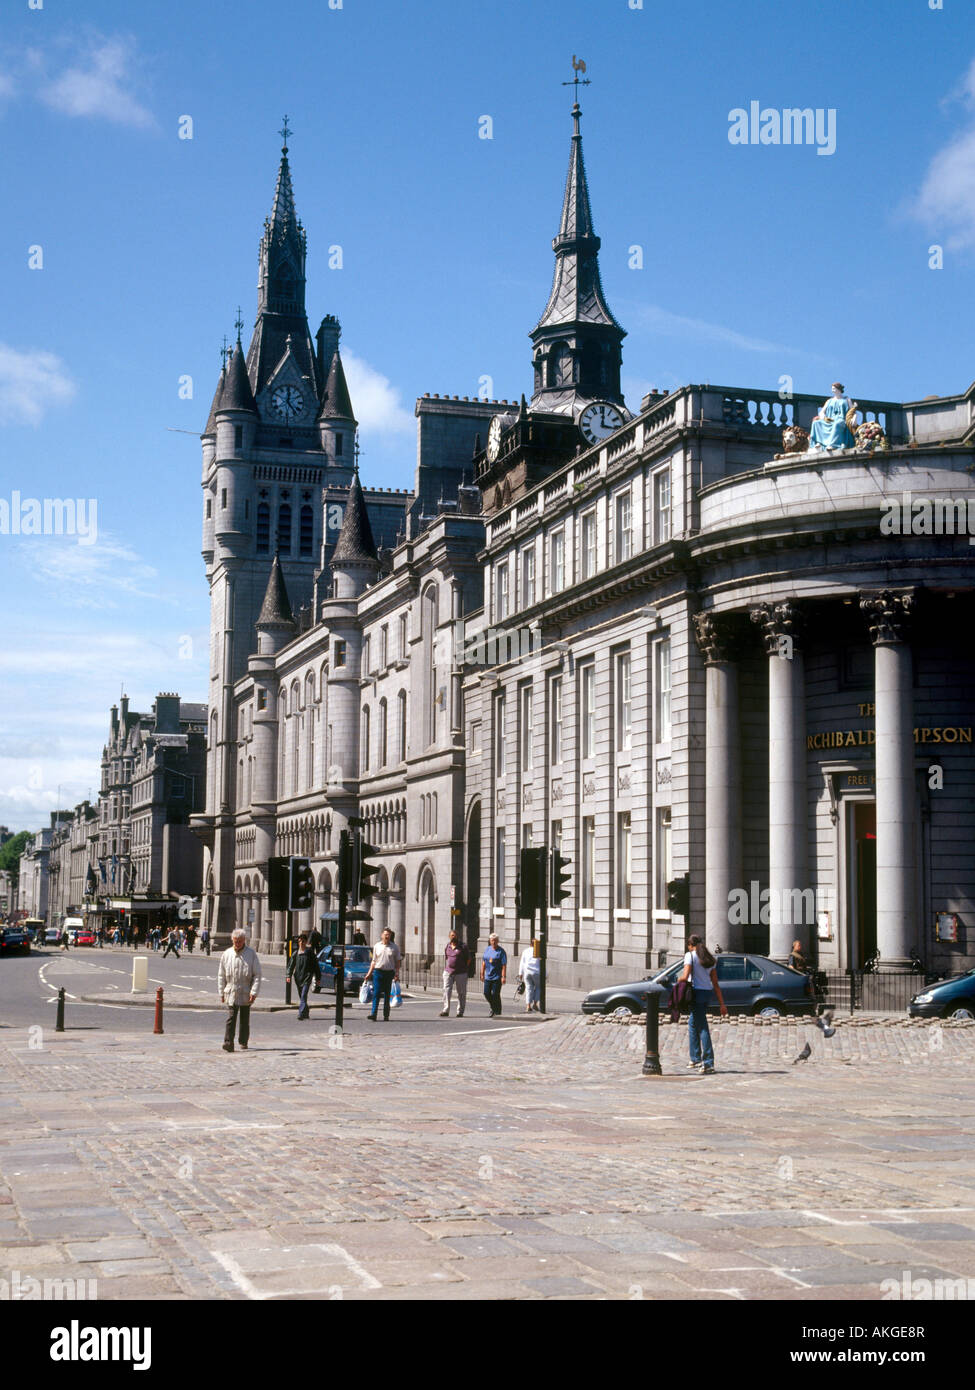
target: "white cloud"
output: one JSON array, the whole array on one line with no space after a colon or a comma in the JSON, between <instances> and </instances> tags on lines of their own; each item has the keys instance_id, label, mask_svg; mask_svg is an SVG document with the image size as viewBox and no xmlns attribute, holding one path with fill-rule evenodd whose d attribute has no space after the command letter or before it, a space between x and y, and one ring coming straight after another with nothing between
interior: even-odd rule
<instances>
[{"instance_id":1,"label":"white cloud","mask_svg":"<svg viewBox=\"0 0 975 1390\"><path fill-rule=\"evenodd\" d=\"M355 354L343 351L342 358L353 408L358 422L363 429L388 434L412 434L416 428L413 413L404 406L398 389L383 375Z\"/></svg>"},{"instance_id":2,"label":"white cloud","mask_svg":"<svg viewBox=\"0 0 975 1390\"><path fill-rule=\"evenodd\" d=\"M969 110L968 127L957 133L932 158L921 186L909 209L910 213L951 249L975 248L975 126L972 115L975 111L975 60L943 104L960 103Z\"/></svg>"},{"instance_id":3,"label":"white cloud","mask_svg":"<svg viewBox=\"0 0 975 1390\"><path fill-rule=\"evenodd\" d=\"M691 338L698 341L721 342L744 351L763 353L787 353L792 350L775 343L745 335L724 326L676 314L656 306L641 306L639 312L644 326L664 336Z\"/></svg>"},{"instance_id":4,"label":"white cloud","mask_svg":"<svg viewBox=\"0 0 975 1390\"><path fill-rule=\"evenodd\" d=\"M55 354L40 350L28 350L20 351L0 342L0 424L38 424L47 409L68 403L76 393L76 386L68 374L64 364Z\"/></svg>"},{"instance_id":5,"label":"white cloud","mask_svg":"<svg viewBox=\"0 0 975 1390\"><path fill-rule=\"evenodd\" d=\"M39 536L21 540L18 550L35 577L51 583L68 606L88 608L112 608L117 606L113 596L122 594L164 602L172 602L160 586L158 570L140 557L136 551L104 534L100 534L95 544L79 544L75 538Z\"/></svg>"},{"instance_id":6,"label":"white cloud","mask_svg":"<svg viewBox=\"0 0 975 1390\"><path fill-rule=\"evenodd\" d=\"M143 127L155 125L155 119L136 94L139 78L136 46L131 38L94 36L76 46L79 51L68 60L68 65L54 75L45 75L36 93L41 101L52 108L72 117L107 119L118 123Z\"/></svg>"}]
</instances>

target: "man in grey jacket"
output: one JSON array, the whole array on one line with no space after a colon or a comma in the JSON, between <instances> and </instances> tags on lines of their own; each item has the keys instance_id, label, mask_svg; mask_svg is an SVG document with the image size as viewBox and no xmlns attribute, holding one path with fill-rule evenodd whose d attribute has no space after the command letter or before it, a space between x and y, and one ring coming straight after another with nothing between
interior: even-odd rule
<instances>
[{"instance_id":1,"label":"man in grey jacket","mask_svg":"<svg viewBox=\"0 0 975 1390\"><path fill-rule=\"evenodd\" d=\"M261 981L261 969L259 959L255 951L246 945L246 933L238 927L231 935L232 946L221 955L218 974L218 988L222 1001L229 1007L223 1049L233 1053L235 1031L239 1015L239 1045L242 1050L248 1049L250 1007L257 998Z\"/></svg>"}]
</instances>

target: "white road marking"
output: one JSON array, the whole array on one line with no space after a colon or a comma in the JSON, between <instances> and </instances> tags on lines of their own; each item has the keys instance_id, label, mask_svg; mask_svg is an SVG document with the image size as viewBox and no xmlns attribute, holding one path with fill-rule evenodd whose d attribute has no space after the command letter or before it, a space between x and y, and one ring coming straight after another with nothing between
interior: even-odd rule
<instances>
[{"instance_id":1,"label":"white road marking","mask_svg":"<svg viewBox=\"0 0 975 1390\"><path fill-rule=\"evenodd\" d=\"M286 1254L292 1249L318 1249L333 1263L342 1263L355 1275L362 1289L380 1289L382 1283L373 1276L343 1247L337 1244L316 1244L296 1247L262 1247L254 1253L275 1252ZM212 1256L224 1267L241 1290L250 1300L261 1301L272 1298L278 1299L300 1293L307 1293L308 1289L270 1290L265 1293L260 1290L252 1279L245 1274L237 1260L228 1252L213 1249Z\"/></svg>"},{"instance_id":2,"label":"white road marking","mask_svg":"<svg viewBox=\"0 0 975 1390\"><path fill-rule=\"evenodd\" d=\"M463 1030L459 1032L453 1032L445 1033L447 1037L471 1036L475 1035L488 1034L492 1035L507 1031L514 1031L524 1026L519 1024L500 1028L492 1028L486 1027L482 1029L472 1030Z\"/></svg>"}]
</instances>

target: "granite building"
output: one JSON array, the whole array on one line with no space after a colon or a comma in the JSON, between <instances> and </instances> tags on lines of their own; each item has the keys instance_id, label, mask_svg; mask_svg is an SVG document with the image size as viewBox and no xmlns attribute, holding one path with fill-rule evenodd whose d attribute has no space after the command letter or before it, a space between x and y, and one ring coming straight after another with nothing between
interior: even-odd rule
<instances>
[{"instance_id":1,"label":"granite building","mask_svg":"<svg viewBox=\"0 0 975 1390\"><path fill-rule=\"evenodd\" d=\"M407 951L434 956L458 921L475 944L493 930L515 951L531 932L514 914L519 848L557 846L573 863L572 894L550 921L551 980L581 986L634 976L680 951L687 928L704 929L711 943L785 955L795 937L821 966L905 965L914 949L939 970L973 963L973 656L964 638L975 612L973 453L975 391L910 403L861 398L851 423L872 425L857 447L814 452L802 445L822 397L700 384L646 396L633 414L619 386L624 331L605 301L576 105L550 297L531 334L530 397L511 404L424 396L417 404L418 460L412 492L384 496L361 486L355 466L353 405L343 378L336 321L326 318L313 344L304 314L304 234L295 217L286 150L263 240L257 327L245 358L240 342L225 367L204 436L204 552L212 594L208 809L195 823L206 843L205 910L218 932L247 923L261 946L281 946L285 922L267 919L265 869L270 854L308 854L319 893L307 923L333 907L338 834L354 814L365 819L383 868L373 927L388 922ZM668 881L689 875L689 919L669 910Z\"/></svg>"}]
</instances>

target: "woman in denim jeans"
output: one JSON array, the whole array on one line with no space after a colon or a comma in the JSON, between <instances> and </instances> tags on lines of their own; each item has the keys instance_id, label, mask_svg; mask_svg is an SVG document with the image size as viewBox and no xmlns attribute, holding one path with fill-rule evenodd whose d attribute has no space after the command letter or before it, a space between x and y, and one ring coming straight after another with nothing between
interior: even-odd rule
<instances>
[{"instance_id":1,"label":"woman in denim jeans","mask_svg":"<svg viewBox=\"0 0 975 1390\"><path fill-rule=\"evenodd\" d=\"M694 999L688 1018L690 1061L687 1065L692 1069L702 1068L702 1074L714 1074L714 1057L706 1010L716 995L722 1017L729 1013L718 984L715 959L698 935L691 935L688 941L688 951L684 958L681 981L691 980L694 991Z\"/></svg>"}]
</instances>

